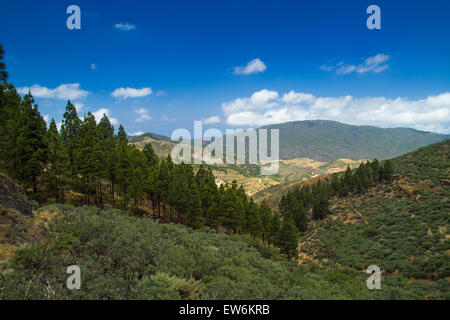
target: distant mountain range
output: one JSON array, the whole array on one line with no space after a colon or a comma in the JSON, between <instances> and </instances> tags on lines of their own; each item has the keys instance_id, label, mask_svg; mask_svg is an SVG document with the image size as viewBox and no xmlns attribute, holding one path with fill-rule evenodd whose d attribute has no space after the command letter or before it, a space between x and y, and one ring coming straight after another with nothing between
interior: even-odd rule
<instances>
[{"instance_id":1,"label":"distant mountain range","mask_svg":"<svg viewBox=\"0 0 450 320\"><path fill-rule=\"evenodd\" d=\"M391 158L417 149L417 148L445 140L450 138L450 136L420 131L408 128L381 128L370 126L355 126L327 120L315 120L311 121L298 121L261 127L267 129L278 128L280 132L280 159L305 158L328 162L342 158L347 158L355 160L362 159L372 159L376 158L380 160Z\"/></svg>"},{"instance_id":2,"label":"distant mountain range","mask_svg":"<svg viewBox=\"0 0 450 320\"><path fill-rule=\"evenodd\" d=\"M381 128L370 126L355 126L327 120L313 120L311 121L297 121L265 126L258 129L279 129L280 143L280 159L286 160L298 158L306 158L324 162L329 162L344 158L355 160L376 158L380 160L391 158L417 149L421 147L449 139L450 135L437 134L408 128ZM176 145L168 137L152 133L146 133L140 136L130 137L130 142L140 146L150 141L159 155L167 154L171 145Z\"/></svg>"}]
</instances>

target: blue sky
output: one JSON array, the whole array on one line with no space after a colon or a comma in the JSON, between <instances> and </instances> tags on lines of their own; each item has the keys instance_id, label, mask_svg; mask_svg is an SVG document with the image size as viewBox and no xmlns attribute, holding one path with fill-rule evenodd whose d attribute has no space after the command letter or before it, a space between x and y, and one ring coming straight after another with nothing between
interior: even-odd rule
<instances>
[{"instance_id":1,"label":"blue sky","mask_svg":"<svg viewBox=\"0 0 450 320\"><path fill-rule=\"evenodd\" d=\"M43 115L61 122L67 98L71 97L82 115L89 111L99 114L106 112L130 133L153 132L169 135L176 128L192 129L194 120L208 119L206 126L219 128L252 127L286 121L321 118L356 124L367 124L385 127L402 126L443 133L450 133L450 5L448 1L205 1L27 1L18 0L0 2L0 42L4 45L10 80L22 93L31 88ZM66 26L66 8L73 3L81 8L81 30L68 30ZM366 8L373 3L381 8L381 30L369 30L366 26Z\"/></svg>"}]
</instances>

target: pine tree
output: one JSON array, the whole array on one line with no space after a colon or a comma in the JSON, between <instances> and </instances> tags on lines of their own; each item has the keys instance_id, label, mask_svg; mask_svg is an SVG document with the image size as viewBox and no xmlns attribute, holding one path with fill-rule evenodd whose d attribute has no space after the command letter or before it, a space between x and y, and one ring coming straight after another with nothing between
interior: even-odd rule
<instances>
[{"instance_id":1,"label":"pine tree","mask_svg":"<svg viewBox=\"0 0 450 320\"><path fill-rule=\"evenodd\" d=\"M258 207L254 202L252 198L248 204L248 206L246 212L246 229L254 238L257 237L261 237L263 232L263 227L262 220L259 212Z\"/></svg>"},{"instance_id":2,"label":"pine tree","mask_svg":"<svg viewBox=\"0 0 450 320\"><path fill-rule=\"evenodd\" d=\"M382 179L387 181L391 181L393 177L394 172L394 168L391 161L389 160L384 160L382 164Z\"/></svg>"},{"instance_id":3,"label":"pine tree","mask_svg":"<svg viewBox=\"0 0 450 320\"><path fill-rule=\"evenodd\" d=\"M94 196L94 203L100 206L102 205L101 190L101 177L103 172L104 164L102 145L102 136L100 130L97 126L94 116L89 112L85 118L81 126L77 143L77 148L74 154L74 162L77 166L78 172L82 177L83 193L85 197L85 204L91 204L90 200L91 196Z\"/></svg>"},{"instance_id":4,"label":"pine tree","mask_svg":"<svg viewBox=\"0 0 450 320\"><path fill-rule=\"evenodd\" d=\"M117 140L114 134L114 127L112 126L108 118L105 113L98 125L102 138L102 147L104 163L103 172L102 176L109 181L109 190L110 204L114 206L115 194L115 185L117 182L117 167L119 159L119 156Z\"/></svg>"},{"instance_id":5,"label":"pine tree","mask_svg":"<svg viewBox=\"0 0 450 320\"><path fill-rule=\"evenodd\" d=\"M245 215L244 208L242 202L237 193L237 190L235 186L229 186L229 185L220 189L224 191L221 197L220 209L222 213L220 217L220 222L223 227L227 230L227 233L231 233L233 231L238 232L236 231L241 230L242 225L242 221L240 217Z\"/></svg>"},{"instance_id":6,"label":"pine tree","mask_svg":"<svg viewBox=\"0 0 450 320\"><path fill-rule=\"evenodd\" d=\"M21 109L18 121L18 132L16 150L14 150L15 162L14 167L19 179L27 185L32 186L35 198L38 191L38 180L43 172L48 153L48 149L46 123L39 113L36 105L33 106L34 100L30 93L22 99Z\"/></svg>"},{"instance_id":7,"label":"pine tree","mask_svg":"<svg viewBox=\"0 0 450 320\"><path fill-rule=\"evenodd\" d=\"M148 143L144 146L143 151L142 151L146 158L149 167L150 166L155 166L157 165L159 161L158 157L155 152L151 144L149 143Z\"/></svg>"},{"instance_id":8,"label":"pine tree","mask_svg":"<svg viewBox=\"0 0 450 320\"><path fill-rule=\"evenodd\" d=\"M66 110L64 114L60 132L62 142L66 148L68 152L70 164L72 185L72 188L75 189L76 185L77 175L76 177L78 171L77 164L75 160L75 154L78 148L78 139L80 134L81 122L77 114L76 108L69 100L66 106Z\"/></svg>"},{"instance_id":9,"label":"pine tree","mask_svg":"<svg viewBox=\"0 0 450 320\"><path fill-rule=\"evenodd\" d=\"M18 176L14 166L15 153L17 145L17 139L19 127L19 119L21 107L21 99L13 85L6 83L0 83L0 158L0 168L2 168L12 176Z\"/></svg>"},{"instance_id":10,"label":"pine tree","mask_svg":"<svg viewBox=\"0 0 450 320\"><path fill-rule=\"evenodd\" d=\"M269 206L268 207L266 203L264 200L261 204L259 209L262 222L263 230L263 241L269 242L270 241L271 227L272 212Z\"/></svg>"},{"instance_id":11,"label":"pine tree","mask_svg":"<svg viewBox=\"0 0 450 320\"><path fill-rule=\"evenodd\" d=\"M350 166L347 166L347 168L344 174L343 179L343 190L344 194L347 194L349 192L353 192L354 188L354 182L353 178L352 171L350 168Z\"/></svg>"},{"instance_id":12,"label":"pine tree","mask_svg":"<svg viewBox=\"0 0 450 320\"><path fill-rule=\"evenodd\" d=\"M328 215L329 211L329 202L328 198L325 194L321 193L317 195L318 196L314 199L313 208L313 218L317 220L322 219L323 219Z\"/></svg>"},{"instance_id":13,"label":"pine tree","mask_svg":"<svg viewBox=\"0 0 450 320\"><path fill-rule=\"evenodd\" d=\"M43 180L48 194L55 198L56 202L64 203L65 198L65 194L64 190L70 167L69 157L65 148L62 143L61 139L57 130L57 127L54 119L52 119L47 134L47 138L49 150L48 164L43 176Z\"/></svg>"},{"instance_id":14,"label":"pine tree","mask_svg":"<svg viewBox=\"0 0 450 320\"><path fill-rule=\"evenodd\" d=\"M167 203L172 207L170 208L172 217L179 223L187 223L187 217L189 209L189 202L190 192L188 183L189 183L186 173L185 168L181 165L177 165L169 172L167 196L166 199Z\"/></svg>"},{"instance_id":15,"label":"pine tree","mask_svg":"<svg viewBox=\"0 0 450 320\"><path fill-rule=\"evenodd\" d=\"M370 164L372 171L373 182L374 180L375 182L381 179L381 167L379 161L375 158Z\"/></svg>"},{"instance_id":16,"label":"pine tree","mask_svg":"<svg viewBox=\"0 0 450 320\"><path fill-rule=\"evenodd\" d=\"M286 216L288 217L284 217L278 237L277 244L280 249L280 252L286 255L289 259L297 257L298 237L298 232L294 224L294 222L291 216Z\"/></svg>"},{"instance_id":17,"label":"pine tree","mask_svg":"<svg viewBox=\"0 0 450 320\"><path fill-rule=\"evenodd\" d=\"M206 218L206 222L208 226L213 228L217 231L220 224L220 217L221 209L220 204L221 200L220 198L220 194L219 192L213 196L214 197L210 199L210 204L208 208L207 209Z\"/></svg>"},{"instance_id":18,"label":"pine tree","mask_svg":"<svg viewBox=\"0 0 450 320\"><path fill-rule=\"evenodd\" d=\"M173 166L173 162L171 165L171 159L167 157L164 161L160 162L159 167L156 183L158 212L158 217L160 221L162 221L161 208L162 207L164 211L163 213L165 216L165 208L167 200L170 174L172 170L171 169Z\"/></svg>"},{"instance_id":19,"label":"pine tree","mask_svg":"<svg viewBox=\"0 0 450 320\"><path fill-rule=\"evenodd\" d=\"M334 195L339 195L342 193L342 189L338 174L336 173L335 173L331 175L331 182L330 182L332 190Z\"/></svg>"},{"instance_id":20,"label":"pine tree","mask_svg":"<svg viewBox=\"0 0 450 320\"><path fill-rule=\"evenodd\" d=\"M138 149L134 145L128 148L129 152L130 166L131 164L130 172L131 174L129 178L130 183L129 190L130 195L134 198L134 205L137 206L139 205L143 197L144 191L145 178L144 174L147 163L147 159L145 155Z\"/></svg>"},{"instance_id":21,"label":"pine tree","mask_svg":"<svg viewBox=\"0 0 450 320\"><path fill-rule=\"evenodd\" d=\"M5 54L2 43L1 45L0 43L0 81L6 83L6 82L8 78L8 74L6 70L6 66L4 62L4 54Z\"/></svg>"},{"instance_id":22,"label":"pine tree","mask_svg":"<svg viewBox=\"0 0 450 320\"><path fill-rule=\"evenodd\" d=\"M281 226L281 221L280 216L276 213L275 212L272 216L271 220L270 233L269 242L272 244L276 244L280 230Z\"/></svg>"},{"instance_id":23,"label":"pine tree","mask_svg":"<svg viewBox=\"0 0 450 320\"><path fill-rule=\"evenodd\" d=\"M307 212L306 208L305 208L301 202L300 202L293 216L294 218L294 222L299 232L303 232L307 230L308 221Z\"/></svg>"},{"instance_id":24,"label":"pine tree","mask_svg":"<svg viewBox=\"0 0 450 320\"><path fill-rule=\"evenodd\" d=\"M118 135L117 133L118 142L120 146L123 146L128 144L128 140L127 135L125 131L123 126L121 124L118 129Z\"/></svg>"},{"instance_id":25,"label":"pine tree","mask_svg":"<svg viewBox=\"0 0 450 320\"><path fill-rule=\"evenodd\" d=\"M191 166L186 164L187 177L189 189L189 202L187 215L188 219L188 225L194 228L199 228L203 226L202 211L202 203L200 195L198 186Z\"/></svg>"},{"instance_id":26,"label":"pine tree","mask_svg":"<svg viewBox=\"0 0 450 320\"><path fill-rule=\"evenodd\" d=\"M217 216L216 216L219 203L219 191L215 182L215 178L210 168L206 168L202 165L197 172L196 177L196 182L199 187L200 195L202 203L202 210L203 216L205 220L206 225L213 227L217 227ZM208 213L209 208L214 205L214 210L211 210L209 214ZM211 222L207 220L212 217L215 221Z\"/></svg>"}]
</instances>

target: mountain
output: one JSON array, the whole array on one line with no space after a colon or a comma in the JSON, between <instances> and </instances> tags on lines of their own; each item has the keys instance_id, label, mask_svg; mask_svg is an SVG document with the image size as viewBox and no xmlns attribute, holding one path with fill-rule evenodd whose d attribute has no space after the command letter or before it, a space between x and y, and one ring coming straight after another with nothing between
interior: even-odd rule
<instances>
[{"instance_id":1,"label":"mountain","mask_svg":"<svg viewBox=\"0 0 450 320\"><path fill-rule=\"evenodd\" d=\"M160 157L166 157L171 151L176 144L176 143L171 141L168 137L152 133L146 133L139 136L128 137L129 143L134 145L140 149L142 149L146 144L150 143L156 153Z\"/></svg>"},{"instance_id":2,"label":"mountain","mask_svg":"<svg viewBox=\"0 0 450 320\"><path fill-rule=\"evenodd\" d=\"M420 147L447 139L450 136L418 131L413 129L403 128L385 129L367 126L353 126L333 121L316 120L312 121L299 121L260 127L267 129L278 128L280 132L280 156L279 171L277 175L263 177L259 175L259 166L225 165L213 166L213 172L217 178L217 183L237 181L239 185L244 185L248 194L253 196L257 199L265 199L270 203L276 200L279 190L285 189L284 183L289 182L289 186L298 184L314 176L342 171L349 165L353 168L359 164L363 159L387 159L414 150ZM159 157L166 157L177 143L171 141L169 137L152 133L146 133L139 136L129 137L129 142L141 149L149 142Z\"/></svg>"},{"instance_id":3,"label":"mountain","mask_svg":"<svg viewBox=\"0 0 450 320\"><path fill-rule=\"evenodd\" d=\"M330 162L342 158L348 158L353 160L364 159L372 159L376 158L380 160L391 158L414 150L420 147L448 139L450 136L420 131L408 128L381 128L370 126L355 126L327 120L314 120L310 121L297 121L260 127L260 129L279 129L280 139L280 159L307 158L319 161Z\"/></svg>"},{"instance_id":4,"label":"mountain","mask_svg":"<svg viewBox=\"0 0 450 320\"><path fill-rule=\"evenodd\" d=\"M279 129L280 136L280 159L287 160L305 158L328 163L340 159L348 159L355 160L376 158L380 160L396 157L421 147L445 140L450 138L450 135L446 135L420 131L408 128L381 128L370 126L355 126L327 120L309 120L307 121L296 121L260 127L258 129ZM146 133L140 136L130 137L130 142L140 147L146 143L150 142L158 154L167 155L175 143L170 141L168 137L152 133Z\"/></svg>"}]
</instances>

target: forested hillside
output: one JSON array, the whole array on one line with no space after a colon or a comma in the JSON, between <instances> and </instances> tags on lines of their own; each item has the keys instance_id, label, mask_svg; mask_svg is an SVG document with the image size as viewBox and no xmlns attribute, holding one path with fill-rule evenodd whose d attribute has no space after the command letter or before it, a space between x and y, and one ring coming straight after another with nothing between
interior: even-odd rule
<instances>
[{"instance_id":1,"label":"forested hillside","mask_svg":"<svg viewBox=\"0 0 450 320\"><path fill-rule=\"evenodd\" d=\"M414 150L420 147L441 141L449 138L449 136L419 131L407 128L380 128L368 126L355 126L327 120L315 120L311 121L297 121L261 127L269 129L275 128L280 130L280 159L305 158L328 162L342 158L348 158L353 160L364 159L377 159L382 160L394 157Z\"/></svg>"},{"instance_id":2,"label":"forested hillside","mask_svg":"<svg viewBox=\"0 0 450 320\"><path fill-rule=\"evenodd\" d=\"M98 124L90 111L82 120L78 116L75 106L68 100L60 131L56 128L56 122L52 118L48 129L30 92L22 98L13 85L7 82L6 74L0 85L0 111L2 115L0 126L0 169L16 180L27 190L29 197L41 203L53 202L77 205L94 205L100 208L107 206L129 211L131 215L143 216L150 215L161 222L173 222L187 225L195 229L205 226L228 233L246 233L269 244L278 246L283 253L287 253L286 248L296 244L297 239L291 219L280 220L264 203L258 205L248 198L243 187L234 182L217 187L211 169L201 166L195 173L192 165L185 164L175 165L169 155L161 160L148 142L142 150L129 143L123 126L119 126L117 133L105 114ZM283 240L286 235L289 239Z\"/></svg>"},{"instance_id":3,"label":"forested hillside","mask_svg":"<svg viewBox=\"0 0 450 320\"><path fill-rule=\"evenodd\" d=\"M318 264L325 268L349 267L360 270L372 264L379 265L385 276L393 275L409 283L428 298L448 299L450 268L449 260L450 237L449 233L450 211L449 201L450 191L449 183L450 139L396 158L384 163L389 168L380 171L376 162L361 165L358 169L325 177L312 185L305 184L300 188L296 186L280 197L279 210L283 215L289 214L293 216L296 225L301 232L298 250L300 264Z\"/></svg>"}]
</instances>

